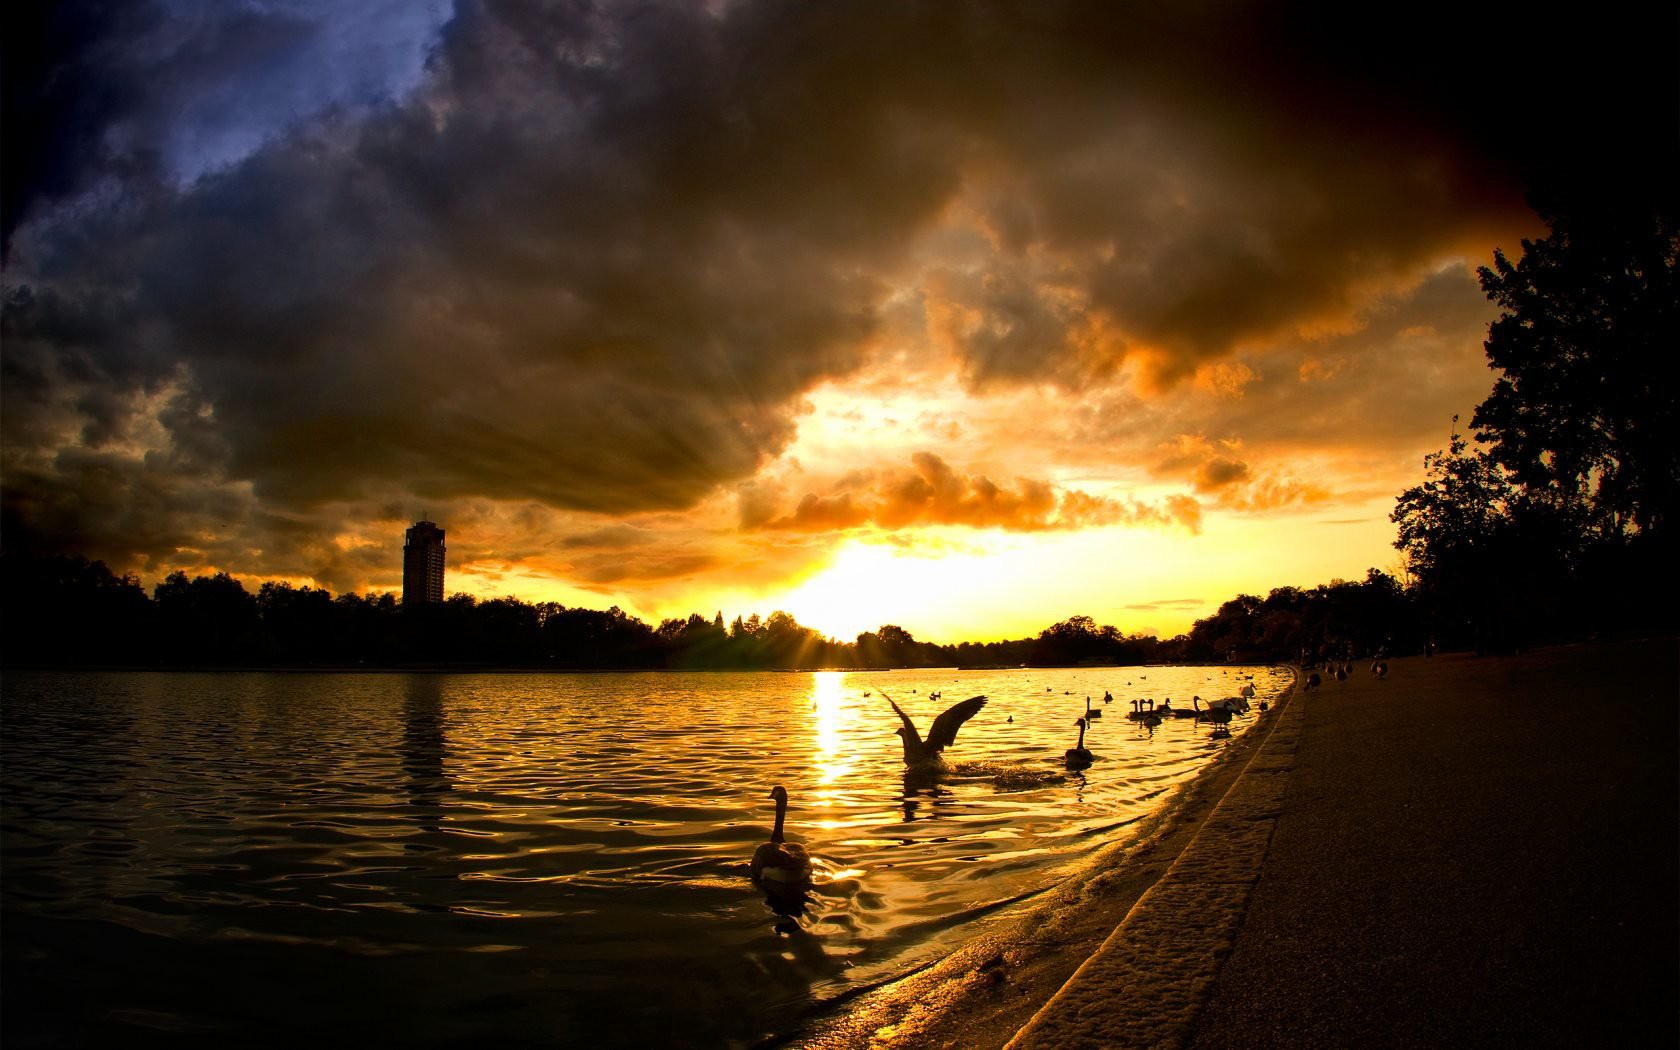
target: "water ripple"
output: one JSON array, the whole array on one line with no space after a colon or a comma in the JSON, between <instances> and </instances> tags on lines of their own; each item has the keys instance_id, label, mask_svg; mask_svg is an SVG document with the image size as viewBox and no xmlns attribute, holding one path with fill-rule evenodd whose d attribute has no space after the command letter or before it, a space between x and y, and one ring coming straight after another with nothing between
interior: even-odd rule
<instances>
[{"instance_id":1,"label":"water ripple","mask_svg":"<svg viewBox=\"0 0 1680 1050\"><path fill-rule=\"evenodd\" d=\"M4 680L1 835L6 948L67 986L128 989L104 1010L109 1022L226 1044L276 1024L315 1037L362 1027L398 1044L450 1032L529 1043L532 1032L565 1033L560 1045L719 1045L750 1040L809 997L883 976L949 949L976 921L1040 892L1154 810L1225 746L1194 720L1172 720L1151 732L1120 714L1145 696L1233 695L1251 673L1262 699L1290 684L1286 671L1257 668L1091 669L976 673L936 670L864 674L416 675L13 674ZM777 783L793 796L787 831L817 858L817 884L790 925L746 879L746 863L775 815L767 793ZM906 781L885 689L925 727L941 707L927 693L993 698L959 735L950 773L932 785ZM320 1010L313 1021L254 1002L212 944ZM1085 739L1100 760L1080 774L1061 768L1087 694L1116 698ZM641 989L656 965L661 995L652 1003Z\"/></svg>"}]
</instances>

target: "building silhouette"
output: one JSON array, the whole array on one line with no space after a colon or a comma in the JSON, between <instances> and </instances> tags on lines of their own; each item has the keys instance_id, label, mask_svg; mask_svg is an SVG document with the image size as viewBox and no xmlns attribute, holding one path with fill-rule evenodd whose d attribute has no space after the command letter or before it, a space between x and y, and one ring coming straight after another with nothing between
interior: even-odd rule
<instances>
[{"instance_id":1,"label":"building silhouette","mask_svg":"<svg viewBox=\"0 0 1680 1050\"><path fill-rule=\"evenodd\" d=\"M403 560L403 604L412 604L443 601L443 594L446 546L444 530L431 521L420 520L407 530Z\"/></svg>"}]
</instances>

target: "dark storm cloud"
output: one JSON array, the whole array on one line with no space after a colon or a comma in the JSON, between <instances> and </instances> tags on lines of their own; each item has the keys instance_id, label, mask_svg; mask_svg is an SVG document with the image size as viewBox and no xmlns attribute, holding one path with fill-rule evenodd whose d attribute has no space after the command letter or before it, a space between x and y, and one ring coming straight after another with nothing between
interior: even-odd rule
<instances>
[{"instance_id":1,"label":"dark storm cloud","mask_svg":"<svg viewBox=\"0 0 1680 1050\"><path fill-rule=\"evenodd\" d=\"M189 182L207 171L230 164L291 125L327 108L359 113L413 82L419 72L425 37L441 22L447 0L361 0L351 5L329 0L279 0L258 4L228 4L213 0L94 1L7 4L3 13L5 155L0 204L0 240L7 252L18 222L108 182L157 186Z\"/></svg>"},{"instance_id":2,"label":"dark storm cloud","mask_svg":"<svg viewBox=\"0 0 1680 1050\"><path fill-rule=\"evenodd\" d=\"M436 44L424 82L405 97L374 105L372 83L307 97L353 103L299 109L294 127L265 132L320 23L260 8L184 25L157 6L67 5L7 26L5 513L10 540L121 535L120 545L162 554L202 533L214 499L241 500L292 523L355 500L491 498L611 514L689 506L721 485L740 482L790 442L806 390L864 364L890 294L917 275L916 238L941 224L970 222L986 234L977 258L940 258L924 289L929 321L979 384L1086 381L1137 355L1165 383L1232 349L1356 305L1362 289L1416 268L1442 246L1509 220L1519 195L1512 151L1466 148L1481 125L1445 93L1409 93L1361 80L1357 63L1251 4L1141 17L1110 4L724 4L482 4L462 2ZM230 87L242 73L249 107L270 117L245 127ZM149 530L124 527L124 507L148 505ZM42 61L13 63L40 41Z\"/></svg>"}]
</instances>

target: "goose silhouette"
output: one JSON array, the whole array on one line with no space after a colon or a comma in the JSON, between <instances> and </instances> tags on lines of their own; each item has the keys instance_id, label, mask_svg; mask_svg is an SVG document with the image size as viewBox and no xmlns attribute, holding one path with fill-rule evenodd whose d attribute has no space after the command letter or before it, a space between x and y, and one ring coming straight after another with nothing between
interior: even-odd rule
<instances>
[{"instance_id":1,"label":"goose silhouette","mask_svg":"<svg viewBox=\"0 0 1680 1050\"><path fill-rule=\"evenodd\" d=\"M1071 770L1083 769L1091 764L1094 757L1090 751L1084 748L1083 744L1087 723L1084 718L1080 718L1075 722L1079 729L1079 736L1075 748L1069 749L1065 752L1065 766Z\"/></svg>"},{"instance_id":2,"label":"goose silhouette","mask_svg":"<svg viewBox=\"0 0 1680 1050\"><path fill-rule=\"evenodd\" d=\"M1103 717L1103 712L1099 709L1093 709L1091 699L1088 695L1085 700L1086 706L1086 712L1084 717L1089 721L1090 720Z\"/></svg>"},{"instance_id":3,"label":"goose silhouette","mask_svg":"<svg viewBox=\"0 0 1680 1050\"><path fill-rule=\"evenodd\" d=\"M812 870L811 858L803 845L785 841L784 826L788 802L788 794L784 786L773 787L769 797L776 802L776 814L774 826L769 840L758 846L751 860L751 877L754 883L768 889L778 888L792 889L809 883Z\"/></svg>"},{"instance_id":4,"label":"goose silhouette","mask_svg":"<svg viewBox=\"0 0 1680 1050\"><path fill-rule=\"evenodd\" d=\"M952 744L960 727L986 704L988 697L981 695L957 702L936 717L924 741L910 717L883 691L903 725L894 732L902 738L904 759L907 768L943 766L942 751Z\"/></svg>"}]
</instances>

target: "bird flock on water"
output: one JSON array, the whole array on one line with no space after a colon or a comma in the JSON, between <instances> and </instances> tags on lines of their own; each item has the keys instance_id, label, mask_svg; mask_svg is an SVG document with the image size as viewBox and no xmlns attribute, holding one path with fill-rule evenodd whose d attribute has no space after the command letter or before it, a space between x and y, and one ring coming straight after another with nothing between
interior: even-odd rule
<instances>
[{"instance_id":1,"label":"bird flock on water","mask_svg":"<svg viewBox=\"0 0 1680 1050\"><path fill-rule=\"evenodd\" d=\"M775 803L775 820L769 839L757 847L750 864L751 881L765 892L771 907L787 921L777 931L788 932L797 926L792 918L802 913L816 868L806 847L787 839L785 827L790 801L786 786L776 785L767 797ZM989 697L980 694L951 704L935 717L924 737L910 715L882 689L878 694L885 699L900 723L893 731L900 738L907 785L920 778L933 778L946 769L944 751L954 745L959 730L986 707ZM1235 716L1247 713L1256 694L1251 674L1235 695L1205 703L1199 695L1191 696L1189 706L1174 707L1169 696L1158 705L1153 697L1132 698L1126 719L1148 730L1151 734L1168 719L1190 719L1213 726L1213 737L1228 737ZM1086 747L1087 735L1105 715L1105 709L1115 702L1111 692L1105 691L1099 704L1086 694L1083 711L1074 722L1078 734L1073 746L1065 751L1062 764L1071 772L1087 770L1100 757ZM1378 679L1387 676L1386 660L1374 661L1371 671ZM1317 686L1319 677L1315 672L1303 684L1304 689ZM1334 669L1344 680L1352 664ZM942 700L942 692L929 692L928 699ZM1260 701L1260 711L1267 711L1267 702ZM1046 693L1055 693L1054 687L1046 686ZM1011 714L1005 724L1015 722Z\"/></svg>"}]
</instances>

